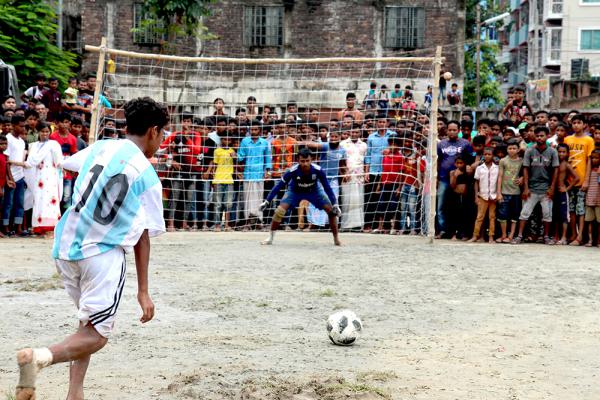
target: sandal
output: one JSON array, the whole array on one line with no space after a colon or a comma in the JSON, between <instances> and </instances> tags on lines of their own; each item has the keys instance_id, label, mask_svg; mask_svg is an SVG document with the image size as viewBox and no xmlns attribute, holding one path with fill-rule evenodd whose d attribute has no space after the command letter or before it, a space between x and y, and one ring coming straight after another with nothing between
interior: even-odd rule
<instances>
[{"instance_id":1,"label":"sandal","mask_svg":"<svg viewBox=\"0 0 600 400\"><path fill-rule=\"evenodd\" d=\"M585 245L585 247L592 247L593 246L591 240L589 243L588 241Z\"/></svg>"},{"instance_id":2,"label":"sandal","mask_svg":"<svg viewBox=\"0 0 600 400\"><path fill-rule=\"evenodd\" d=\"M568 244L571 246L581 246L581 242L577 239L574 240L570 243Z\"/></svg>"},{"instance_id":3,"label":"sandal","mask_svg":"<svg viewBox=\"0 0 600 400\"><path fill-rule=\"evenodd\" d=\"M511 239L507 237L508 238L503 239L502 242L502 243L506 244L510 244L512 241Z\"/></svg>"},{"instance_id":4,"label":"sandal","mask_svg":"<svg viewBox=\"0 0 600 400\"><path fill-rule=\"evenodd\" d=\"M511 244L516 244L514 245L521 244L523 240L523 238L521 236L517 236L512 239Z\"/></svg>"},{"instance_id":5,"label":"sandal","mask_svg":"<svg viewBox=\"0 0 600 400\"><path fill-rule=\"evenodd\" d=\"M545 237L544 240L544 244L549 245L554 245L555 243L553 239L549 237Z\"/></svg>"},{"instance_id":6,"label":"sandal","mask_svg":"<svg viewBox=\"0 0 600 400\"><path fill-rule=\"evenodd\" d=\"M562 239L557 241L556 240L555 245L567 245L567 241Z\"/></svg>"}]
</instances>

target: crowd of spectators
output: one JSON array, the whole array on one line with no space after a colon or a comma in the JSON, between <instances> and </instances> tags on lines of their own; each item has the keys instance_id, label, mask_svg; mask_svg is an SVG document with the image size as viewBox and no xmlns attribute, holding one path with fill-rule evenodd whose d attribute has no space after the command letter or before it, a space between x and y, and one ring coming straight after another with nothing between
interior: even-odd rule
<instances>
[{"instance_id":1,"label":"crowd of spectators","mask_svg":"<svg viewBox=\"0 0 600 400\"><path fill-rule=\"evenodd\" d=\"M421 104L416 104L411 86L394 85L392 92L374 82L364 97L348 92L343 110L322 112L317 108L300 108L291 100L279 111L250 95L243 106L229 110L221 98L215 99L209 115L197 115L177 107L161 148L152 160L163 183L167 230L241 230L264 229L270 222L277 200L265 211L258 210L261 202L285 171L294 165L297 152L302 148L313 150L315 163L323 168L342 208L341 230L396 234L426 234L429 198L427 143L432 93L430 86ZM448 120L438 111L437 166L436 237L495 243L541 242L548 244L596 244L600 209L598 170L600 163L600 116L587 117L574 110L566 115L540 110L534 113L525 98L524 87L515 87L509 92L506 105L496 119L480 118L474 123L473 112L463 111L460 120ZM61 168L63 159L86 147L96 79L70 79L66 90L59 92L57 79L38 77L36 84L23 93L20 106L14 96L3 99L0 126L0 187L2 191L2 235L49 234L66 206L70 204L75 176ZM284 220L284 230L328 228L326 215L308 204L301 204ZM119 119L104 117L99 139L123 139L126 128ZM455 85L443 95L451 106L462 103L461 93ZM106 107L112 106L104 96L98 101Z\"/></svg>"}]
</instances>

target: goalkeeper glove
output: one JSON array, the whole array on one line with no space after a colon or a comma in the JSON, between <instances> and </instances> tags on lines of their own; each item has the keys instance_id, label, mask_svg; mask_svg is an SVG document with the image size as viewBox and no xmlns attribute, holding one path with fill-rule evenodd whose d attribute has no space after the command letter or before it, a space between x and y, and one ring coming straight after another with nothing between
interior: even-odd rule
<instances>
[{"instance_id":1,"label":"goalkeeper glove","mask_svg":"<svg viewBox=\"0 0 600 400\"><path fill-rule=\"evenodd\" d=\"M341 216L342 212L338 204L335 204L332 209L332 213L336 216Z\"/></svg>"},{"instance_id":2,"label":"goalkeeper glove","mask_svg":"<svg viewBox=\"0 0 600 400\"><path fill-rule=\"evenodd\" d=\"M268 206L271 203L267 200L265 200L260 204L259 209L260 213L261 212L265 210Z\"/></svg>"}]
</instances>

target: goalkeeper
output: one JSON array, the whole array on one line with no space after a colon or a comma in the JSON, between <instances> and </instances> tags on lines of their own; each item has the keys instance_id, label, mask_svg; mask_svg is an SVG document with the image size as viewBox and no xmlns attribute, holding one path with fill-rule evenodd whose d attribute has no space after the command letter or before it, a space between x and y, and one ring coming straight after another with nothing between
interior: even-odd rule
<instances>
[{"instance_id":1,"label":"goalkeeper","mask_svg":"<svg viewBox=\"0 0 600 400\"><path fill-rule=\"evenodd\" d=\"M285 173L260 206L259 210L264 210L281 190L287 185L286 193L275 211L271 225L270 236L260 244L268 245L272 244L275 233L290 207L297 207L301 200L306 200L313 204L317 209L324 210L328 215L329 223L334 239L334 243L337 247L341 245L338 235L337 217L341 215L341 210L338 204L334 193L330 186L325 173L318 165L312 164L312 152L307 148L302 148L298 153L298 163L293 166ZM318 185L319 181L323 188Z\"/></svg>"}]
</instances>

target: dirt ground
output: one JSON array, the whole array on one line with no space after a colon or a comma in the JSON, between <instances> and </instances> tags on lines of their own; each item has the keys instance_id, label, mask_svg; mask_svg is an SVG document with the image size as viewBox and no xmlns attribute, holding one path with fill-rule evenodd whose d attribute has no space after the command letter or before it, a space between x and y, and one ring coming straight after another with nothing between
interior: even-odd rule
<instances>
[{"instance_id":1,"label":"dirt ground","mask_svg":"<svg viewBox=\"0 0 600 400\"><path fill-rule=\"evenodd\" d=\"M156 319L143 326L138 321L140 313L136 300L135 268L132 259L128 266L128 279L113 338L105 349L93 357L85 387L88 399L331 399L462 399L599 399L600 311L598 290L600 282L600 250L585 248L467 244L442 241L430 246L421 238L350 234L342 235L345 247L335 248L328 233L279 233L273 247L261 247L258 243L265 233L172 233L153 241L150 288L157 308ZM18 378L13 352L22 347L46 345L61 339L75 328L75 310L56 277L48 240L0 240L0 400L8 399ZM326 335L325 320L330 313L341 308L353 309L363 320L364 334L353 347L333 346ZM38 380L38 398L46 400L65 399L69 367L60 365L43 370Z\"/></svg>"}]
</instances>

